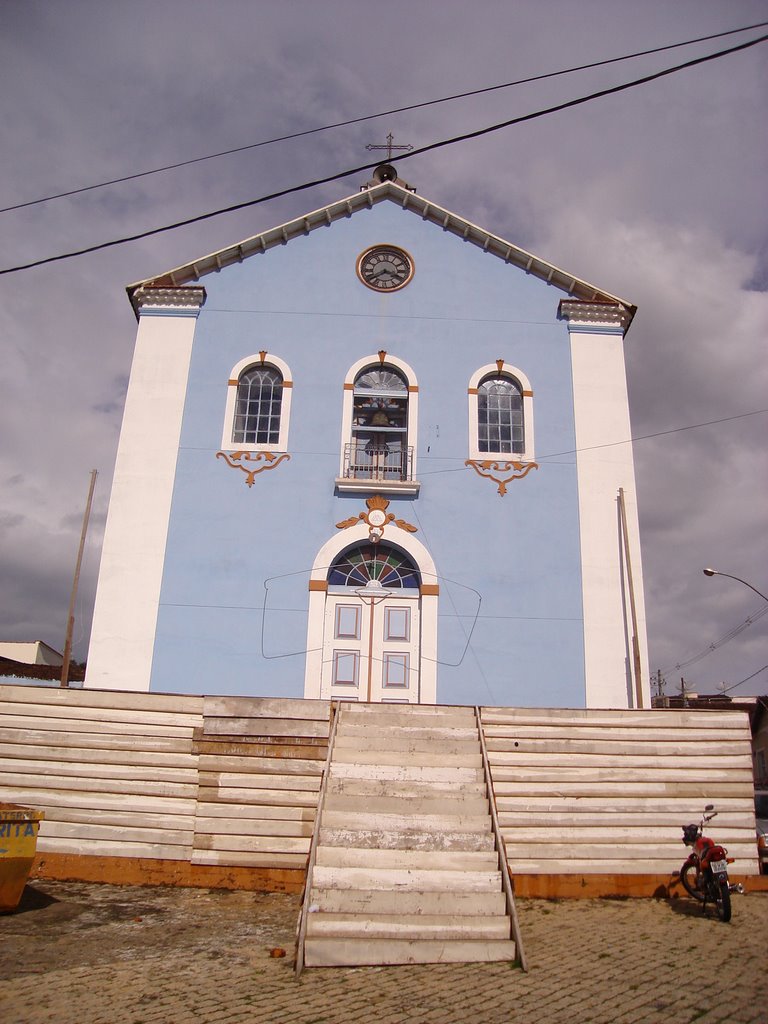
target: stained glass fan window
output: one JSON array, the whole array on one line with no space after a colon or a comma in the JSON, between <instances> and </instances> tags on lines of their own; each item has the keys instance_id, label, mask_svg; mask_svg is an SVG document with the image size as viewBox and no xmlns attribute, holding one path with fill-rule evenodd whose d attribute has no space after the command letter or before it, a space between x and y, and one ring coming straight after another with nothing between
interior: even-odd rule
<instances>
[{"instance_id":1,"label":"stained glass fan window","mask_svg":"<svg viewBox=\"0 0 768 1024\"><path fill-rule=\"evenodd\" d=\"M343 586L355 588L363 587L373 580L383 587L393 589L410 588L419 588L420 580L418 569L405 554L383 544L365 544L349 550L338 557L329 570L328 583L332 586Z\"/></svg>"}]
</instances>

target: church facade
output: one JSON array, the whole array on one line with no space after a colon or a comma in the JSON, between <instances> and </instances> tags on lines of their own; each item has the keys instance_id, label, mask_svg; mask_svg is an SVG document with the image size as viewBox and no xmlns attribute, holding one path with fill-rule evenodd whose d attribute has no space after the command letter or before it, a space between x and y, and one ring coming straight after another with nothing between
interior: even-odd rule
<instances>
[{"instance_id":1,"label":"church facade","mask_svg":"<svg viewBox=\"0 0 768 1024\"><path fill-rule=\"evenodd\" d=\"M642 577L632 446L629 416L622 344L635 307L426 200L384 165L359 192L269 231L128 289L139 324L104 542L85 685L104 689L402 702L557 707L650 707Z\"/></svg>"}]
</instances>

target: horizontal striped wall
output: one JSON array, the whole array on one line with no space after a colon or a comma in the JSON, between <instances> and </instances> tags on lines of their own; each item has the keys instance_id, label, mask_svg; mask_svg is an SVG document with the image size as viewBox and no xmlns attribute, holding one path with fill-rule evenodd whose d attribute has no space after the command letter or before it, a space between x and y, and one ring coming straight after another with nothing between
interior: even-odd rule
<instances>
[{"instance_id":1,"label":"horizontal striped wall","mask_svg":"<svg viewBox=\"0 0 768 1024\"><path fill-rule=\"evenodd\" d=\"M682 825L699 820L705 804L712 802L719 813L705 831L728 849L734 875L757 874L749 718L744 712L674 711L621 711L482 708L481 714L500 826L512 875L551 874L669 875L680 867L688 852L682 842Z\"/></svg>"},{"instance_id":2,"label":"horizontal striped wall","mask_svg":"<svg viewBox=\"0 0 768 1024\"><path fill-rule=\"evenodd\" d=\"M66 877L264 888L300 887L309 849L329 733L330 705L323 701L233 697L202 697L6 685L0 687L0 799L45 811L37 849L49 858L46 871L66 861ZM692 711L585 711L485 708L481 712L501 830L513 876L669 876L684 860L681 825L697 820L705 803L714 803L719 812L709 831L734 856L733 875L757 875L749 726L744 713ZM108 873L79 873L100 860L112 864Z\"/></svg>"},{"instance_id":3,"label":"horizontal striped wall","mask_svg":"<svg viewBox=\"0 0 768 1024\"><path fill-rule=\"evenodd\" d=\"M326 701L280 699L205 697L202 729L195 735L194 748L199 759L199 788L192 863L278 868L305 868L313 829L321 778L327 754L330 713L330 704Z\"/></svg>"},{"instance_id":4,"label":"horizontal striped wall","mask_svg":"<svg viewBox=\"0 0 768 1024\"><path fill-rule=\"evenodd\" d=\"M249 868L304 868L314 820L317 791L327 751L329 703L318 701L196 697L4 685L0 689L0 800L44 810L37 851L47 854L187 862L193 865L224 865Z\"/></svg>"}]
</instances>

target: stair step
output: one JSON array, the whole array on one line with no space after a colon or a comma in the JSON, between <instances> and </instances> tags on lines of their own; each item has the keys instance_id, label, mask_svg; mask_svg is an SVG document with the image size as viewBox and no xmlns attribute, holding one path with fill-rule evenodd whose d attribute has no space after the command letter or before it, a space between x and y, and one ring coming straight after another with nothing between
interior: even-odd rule
<instances>
[{"instance_id":1,"label":"stair step","mask_svg":"<svg viewBox=\"0 0 768 1024\"><path fill-rule=\"evenodd\" d=\"M428 892L491 892L502 891L501 874L498 870L461 870L443 869L439 870L396 868L360 867L343 867L315 864L313 872L313 885L320 888L385 890L412 889Z\"/></svg>"},{"instance_id":2,"label":"stair step","mask_svg":"<svg viewBox=\"0 0 768 1024\"><path fill-rule=\"evenodd\" d=\"M475 711L473 707L461 705L418 704L408 706L397 713L412 718L443 717L462 716L475 722ZM358 702L352 702L344 705L344 719L348 719L357 716L369 716L382 717L396 712L396 708L390 704Z\"/></svg>"},{"instance_id":3,"label":"stair step","mask_svg":"<svg viewBox=\"0 0 768 1024\"><path fill-rule=\"evenodd\" d=\"M466 832L454 831L445 833L412 829L374 829L337 828L321 827L319 834L320 847L352 847L360 849L444 851L494 851L495 847L493 834L489 832Z\"/></svg>"},{"instance_id":4,"label":"stair step","mask_svg":"<svg viewBox=\"0 0 768 1024\"><path fill-rule=\"evenodd\" d=\"M316 853L316 866L347 868L388 869L414 871L467 871L471 872L492 871L498 869L498 854L494 851L436 851L416 849L381 849L325 846L320 845Z\"/></svg>"},{"instance_id":5,"label":"stair step","mask_svg":"<svg viewBox=\"0 0 768 1024\"><path fill-rule=\"evenodd\" d=\"M357 764L340 762L334 757L330 771L330 778L339 778L384 779L396 781L433 782L451 782L457 784L484 780L484 774L481 767L412 767L395 764Z\"/></svg>"},{"instance_id":6,"label":"stair step","mask_svg":"<svg viewBox=\"0 0 768 1024\"><path fill-rule=\"evenodd\" d=\"M355 966L396 964L512 961L516 960L516 948L513 940L445 942L438 940L423 941L400 939L342 939L316 937L305 941L305 966Z\"/></svg>"},{"instance_id":7,"label":"stair step","mask_svg":"<svg viewBox=\"0 0 768 1024\"><path fill-rule=\"evenodd\" d=\"M327 793L343 793L347 795L362 795L375 798L384 797L398 797L404 802L417 798L431 799L452 796L457 792L456 784L452 782L420 782L389 780L337 778L331 777L328 782ZM485 780L461 784L461 796L486 797L487 789Z\"/></svg>"},{"instance_id":8,"label":"stair step","mask_svg":"<svg viewBox=\"0 0 768 1024\"><path fill-rule=\"evenodd\" d=\"M307 937L321 936L339 938L376 938L428 940L438 938L445 941L467 940L510 940L510 920L504 916L434 915L421 914L399 915L376 915L364 918L354 913L318 913L309 913L307 921Z\"/></svg>"},{"instance_id":9,"label":"stair step","mask_svg":"<svg viewBox=\"0 0 768 1024\"><path fill-rule=\"evenodd\" d=\"M365 811L348 811L330 810L326 804L322 818L323 826L332 829L369 830L381 829L385 831L391 830L433 832L448 834L452 832L489 833L492 827L491 816L487 813L474 815L399 813L372 813L370 804Z\"/></svg>"},{"instance_id":10,"label":"stair step","mask_svg":"<svg viewBox=\"0 0 768 1024\"><path fill-rule=\"evenodd\" d=\"M489 811L489 803L487 798L479 796L464 796L459 792L452 796L436 796L432 798L417 796L407 802L397 797L381 797L376 800L376 809L382 813L400 814L406 805L410 814L438 815L442 814L463 815L487 815ZM326 792L324 809L328 811L370 811L372 804L370 796L331 792Z\"/></svg>"},{"instance_id":11,"label":"stair step","mask_svg":"<svg viewBox=\"0 0 768 1024\"><path fill-rule=\"evenodd\" d=\"M381 725L374 719L369 723L363 719L361 723L345 721L339 724L335 744L341 738L349 739L370 737L372 741L381 744L390 738L408 742L419 743L423 741L442 740L469 741L478 742L478 731L476 723L465 727L415 725L412 721L390 725Z\"/></svg>"},{"instance_id":12,"label":"stair step","mask_svg":"<svg viewBox=\"0 0 768 1024\"><path fill-rule=\"evenodd\" d=\"M451 752L434 749L438 744L426 744L422 747L407 749L390 749L386 750L366 747L359 745L351 748L334 746L333 761L334 766L341 764L372 765L414 767L425 768L429 767L440 768L456 767L463 768L482 768L482 754L475 743L472 749L459 752ZM364 740L355 742L362 744Z\"/></svg>"},{"instance_id":13,"label":"stair step","mask_svg":"<svg viewBox=\"0 0 768 1024\"><path fill-rule=\"evenodd\" d=\"M369 720L378 727L387 726L430 728L437 728L444 729L449 728L468 729L473 728L477 734L476 720L473 714L468 715L444 714L439 716L430 714L416 714L409 711L396 711L390 707L384 711L378 712ZM368 720L368 715L351 713L345 708L343 712L340 728L346 729L347 725L360 724Z\"/></svg>"},{"instance_id":14,"label":"stair step","mask_svg":"<svg viewBox=\"0 0 768 1024\"><path fill-rule=\"evenodd\" d=\"M340 913L369 916L374 915L414 915L487 916L491 915L504 917L506 910L505 896L500 887L498 891L446 892L413 889L405 890L345 889L320 887L315 874L309 906L317 906L321 913Z\"/></svg>"},{"instance_id":15,"label":"stair step","mask_svg":"<svg viewBox=\"0 0 768 1024\"><path fill-rule=\"evenodd\" d=\"M348 735L340 730L337 734L334 745L334 758L343 752L352 751L390 753L398 751L415 756L420 753L439 754L445 753L455 755L468 753L473 754L478 752L480 748L477 730L473 729L470 735L457 737L447 731L443 734L426 737L403 736L400 729L376 730L382 735L372 735L372 730L368 729L353 735Z\"/></svg>"}]
</instances>

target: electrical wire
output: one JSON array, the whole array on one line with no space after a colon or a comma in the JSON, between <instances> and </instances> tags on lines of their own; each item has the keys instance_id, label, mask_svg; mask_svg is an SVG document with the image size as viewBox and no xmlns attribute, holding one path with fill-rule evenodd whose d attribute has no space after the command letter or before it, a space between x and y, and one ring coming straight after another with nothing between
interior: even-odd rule
<instances>
[{"instance_id":1,"label":"electrical wire","mask_svg":"<svg viewBox=\"0 0 768 1024\"><path fill-rule=\"evenodd\" d=\"M768 669L768 665L765 666L738 682L729 686L720 688L720 693L724 695L739 686L751 680Z\"/></svg>"},{"instance_id":2,"label":"electrical wire","mask_svg":"<svg viewBox=\"0 0 768 1024\"><path fill-rule=\"evenodd\" d=\"M482 88L395 108L281 136L174 163L27 201L0 209L1 214L129 181L266 146L368 121L518 86L655 54L768 26L768 22L761 22L739 28L585 64Z\"/></svg>"},{"instance_id":3,"label":"electrical wire","mask_svg":"<svg viewBox=\"0 0 768 1024\"><path fill-rule=\"evenodd\" d=\"M537 460L541 461L545 459L555 458L566 455L577 454L581 452L594 450L632 443L642 440L655 438L708 426L745 418L768 412L768 408L765 408L714 420L651 433L634 437L627 440L603 443L571 450L537 456Z\"/></svg>"},{"instance_id":4,"label":"electrical wire","mask_svg":"<svg viewBox=\"0 0 768 1024\"><path fill-rule=\"evenodd\" d=\"M701 660L737 636L748 627L768 613L768 604L755 613L698 653L668 669L662 670L662 676L669 672L683 669Z\"/></svg>"},{"instance_id":5,"label":"electrical wire","mask_svg":"<svg viewBox=\"0 0 768 1024\"><path fill-rule=\"evenodd\" d=\"M603 448L635 443L644 440L678 433L746 418L756 415L768 413L768 408L765 408L714 420L673 428L644 435L638 435L624 440L583 447L567 451L536 456L537 461ZM458 467L424 473L420 475L434 475L446 472L456 472L463 471L465 467L465 456L444 456L432 457L426 454L422 454L418 457L423 461L451 461L462 462ZM338 452L294 449L292 455L305 456L338 458ZM206 447L194 446L181 446L180 450L188 451L206 452L212 450Z\"/></svg>"},{"instance_id":6,"label":"electrical wire","mask_svg":"<svg viewBox=\"0 0 768 1024\"><path fill-rule=\"evenodd\" d=\"M637 79L480 129L421 147L398 156L399 162L442 148L502 130L506 128L581 105L594 100L619 93L660 79L680 71L688 69L752 47L768 40L768 34L727 49L674 66ZM380 162L372 162L246 201L160 227L69 252L0 270L1 276L77 257L146 238L229 213L234 212L339 180L378 167Z\"/></svg>"}]
</instances>

